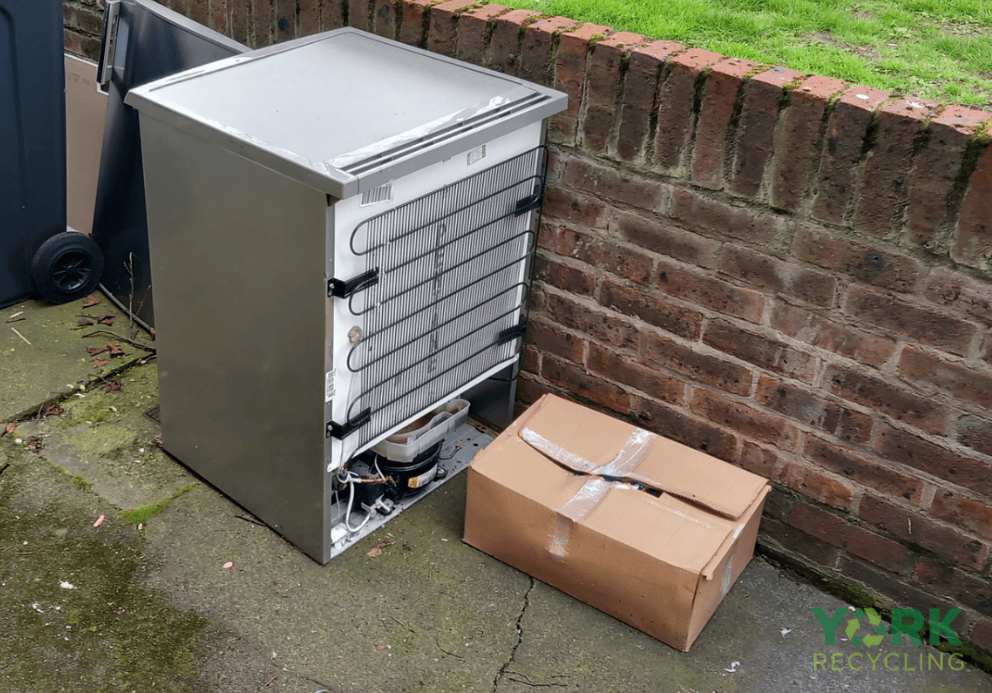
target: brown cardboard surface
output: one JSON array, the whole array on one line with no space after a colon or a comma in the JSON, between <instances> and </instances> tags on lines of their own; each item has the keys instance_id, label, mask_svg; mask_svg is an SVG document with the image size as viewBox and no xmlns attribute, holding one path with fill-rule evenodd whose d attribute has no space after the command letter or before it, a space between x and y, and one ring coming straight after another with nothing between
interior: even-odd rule
<instances>
[{"instance_id":1,"label":"brown cardboard surface","mask_svg":"<svg viewBox=\"0 0 992 693\"><path fill-rule=\"evenodd\" d=\"M104 129L107 96L96 89L96 64L73 56L65 55L66 93L67 193L67 222L70 227L87 234L91 233Z\"/></svg>"},{"instance_id":2,"label":"brown cardboard surface","mask_svg":"<svg viewBox=\"0 0 992 693\"><path fill-rule=\"evenodd\" d=\"M609 463L639 429L559 398L545 395L475 458L470 468L464 541L622 620L679 649L687 651L752 556L760 516L768 486L762 478L663 439L653 438L634 469L642 475L657 474L653 484L662 489L669 484L706 505L689 502L666 492L659 495L623 482L577 473L520 437L533 430L569 453L561 459L584 459L598 467ZM727 485L721 474L736 480Z\"/></svg>"}]
</instances>

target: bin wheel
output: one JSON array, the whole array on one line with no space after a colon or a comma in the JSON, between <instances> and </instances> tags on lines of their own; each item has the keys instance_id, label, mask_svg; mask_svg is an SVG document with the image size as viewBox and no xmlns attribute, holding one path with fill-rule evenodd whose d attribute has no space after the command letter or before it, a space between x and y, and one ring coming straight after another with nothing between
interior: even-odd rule
<instances>
[{"instance_id":1,"label":"bin wheel","mask_svg":"<svg viewBox=\"0 0 992 693\"><path fill-rule=\"evenodd\" d=\"M98 245L89 236L79 232L67 231L55 235L42 244L33 258L31 270L35 285L41 295L51 303L63 303L79 299L95 290L101 278L104 263L102 253Z\"/></svg>"}]
</instances>

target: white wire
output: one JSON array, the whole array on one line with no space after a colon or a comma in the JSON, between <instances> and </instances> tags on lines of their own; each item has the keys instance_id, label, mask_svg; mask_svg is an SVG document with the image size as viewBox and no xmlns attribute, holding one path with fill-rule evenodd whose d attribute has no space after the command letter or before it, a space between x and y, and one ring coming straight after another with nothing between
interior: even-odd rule
<instances>
[{"instance_id":1,"label":"white wire","mask_svg":"<svg viewBox=\"0 0 992 693\"><path fill-rule=\"evenodd\" d=\"M353 528L350 524L350 516L353 505L354 497L355 480L360 478L349 472L349 498L344 520L345 527L352 534L359 532L371 520L373 513L368 511L364 520L357 527Z\"/></svg>"}]
</instances>

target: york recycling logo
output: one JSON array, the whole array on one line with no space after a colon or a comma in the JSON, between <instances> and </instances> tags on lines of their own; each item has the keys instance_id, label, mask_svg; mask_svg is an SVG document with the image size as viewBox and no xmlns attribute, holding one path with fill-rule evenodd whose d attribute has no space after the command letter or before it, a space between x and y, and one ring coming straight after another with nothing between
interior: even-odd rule
<instances>
[{"instance_id":1,"label":"york recycling logo","mask_svg":"<svg viewBox=\"0 0 992 693\"><path fill-rule=\"evenodd\" d=\"M884 639L886 632L880 616L873 608L856 609L853 617L848 622L844 633L852 646L858 647L862 645L869 647L878 647ZM856 634L861 627L862 621L874 628L874 635L866 635Z\"/></svg>"},{"instance_id":2,"label":"york recycling logo","mask_svg":"<svg viewBox=\"0 0 992 693\"><path fill-rule=\"evenodd\" d=\"M887 629L879 613L873 608L853 609L838 608L830 615L823 608L814 607L812 611L823 628L825 647L838 648L831 652L815 652L813 658L813 671L889 671L924 672L943 671L945 667L954 671L963 670L964 664L960 654L920 648L910 651L897 649L906 644L920 646L926 636L930 645L938 645L945 641L950 645L959 646L961 641L951 626L962 610L952 609L942 616L939 609L929 609L928 619L921 611L914 609L896 609L892 611L891 628ZM843 623L844 640L838 644L837 631ZM887 652L881 647L886 641L887 634L891 650Z\"/></svg>"}]
</instances>

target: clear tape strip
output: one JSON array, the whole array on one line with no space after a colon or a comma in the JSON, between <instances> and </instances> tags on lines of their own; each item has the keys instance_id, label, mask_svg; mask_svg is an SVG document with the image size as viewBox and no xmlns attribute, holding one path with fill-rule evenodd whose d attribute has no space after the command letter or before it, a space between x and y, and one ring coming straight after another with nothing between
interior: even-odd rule
<instances>
[{"instance_id":1,"label":"clear tape strip","mask_svg":"<svg viewBox=\"0 0 992 693\"><path fill-rule=\"evenodd\" d=\"M569 501L558 510L556 520L556 530L550 541L549 550L552 556L560 560L564 559L567 555L567 546L570 539L574 523L580 520L592 510L601 500L613 484L599 477L588 480Z\"/></svg>"},{"instance_id":2,"label":"clear tape strip","mask_svg":"<svg viewBox=\"0 0 992 693\"><path fill-rule=\"evenodd\" d=\"M562 561L567 555L567 548L574 523L581 519L598 504L612 484L599 476L621 477L640 476L630 474L645 453L655 435L643 429L637 428L624 444L613 460L605 465L598 465L558 445L525 426L520 433L521 438L530 445L550 458L577 472L598 476L586 482L574 496L557 511L556 528L550 540L549 551L554 558ZM650 485L657 485L644 477L639 477Z\"/></svg>"}]
</instances>

